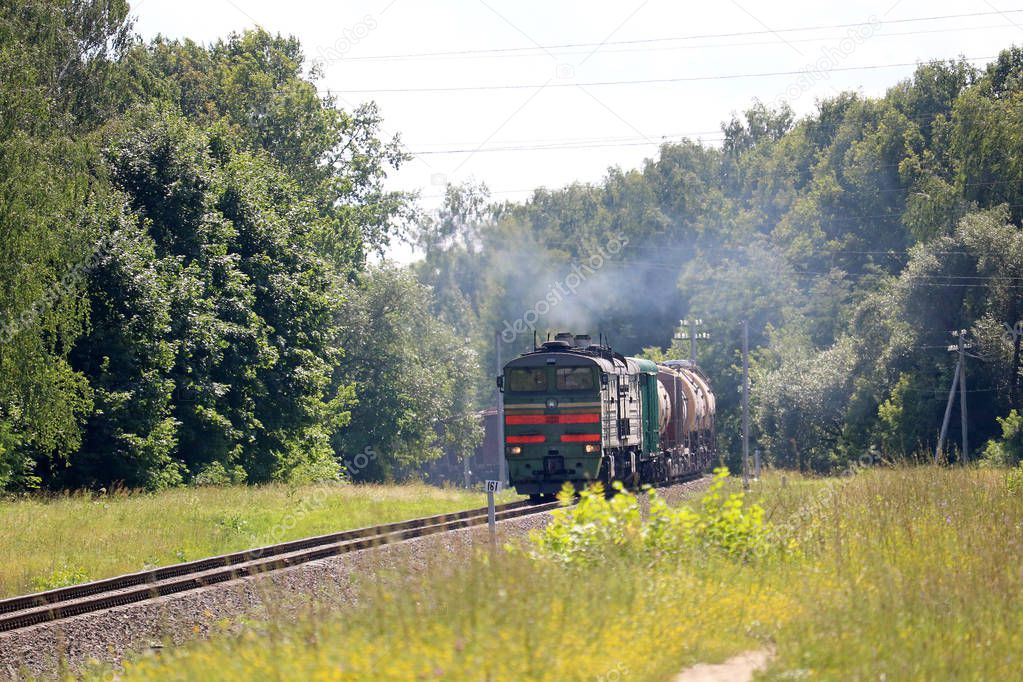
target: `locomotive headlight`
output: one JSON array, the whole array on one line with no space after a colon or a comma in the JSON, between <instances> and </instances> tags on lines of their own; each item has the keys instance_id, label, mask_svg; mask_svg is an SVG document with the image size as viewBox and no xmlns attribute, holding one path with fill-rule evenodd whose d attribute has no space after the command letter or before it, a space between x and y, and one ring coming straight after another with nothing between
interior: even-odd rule
<instances>
[{"instance_id":1,"label":"locomotive headlight","mask_svg":"<svg viewBox=\"0 0 1023 682\"><path fill-rule=\"evenodd\" d=\"M594 453L600 451L600 446L595 444L586 444L584 447L584 451L587 453Z\"/></svg>"},{"instance_id":2,"label":"locomotive headlight","mask_svg":"<svg viewBox=\"0 0 1023 682\"><path fill-rule=\"evenodd\" d=\"M512 455L517 455L522 453L522 446L508 446L506 449L507 454Z\"/></svg>"}]
</instances>

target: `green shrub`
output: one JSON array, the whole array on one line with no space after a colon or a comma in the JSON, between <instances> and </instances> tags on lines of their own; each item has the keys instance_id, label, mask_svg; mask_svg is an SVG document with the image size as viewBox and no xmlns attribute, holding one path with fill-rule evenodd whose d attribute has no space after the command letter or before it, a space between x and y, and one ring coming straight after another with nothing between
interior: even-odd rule
<instances>
[{"instance_id":1,"label":"green shrub","mask_svg":"<svg viewBox=\"0 0 1023 682\"><path fill-rule=\"evenodd\" d=\"M764 511L758 504L746 505L743 492L731 493L724 499L722 490L729 475L727 468L718 468L707 494L702 498L698 511L687 507L672 508L652 488L648 489L649 511L644 517L638 499L618 482L614 484L616 494L608 500L599 484L581 492L580 504L557 511L553 521L542 530L533 532L530 537L532 556L572 564L591 565L615 554L645 558L696 552L714 553L744 559L764 554L770 547L773 534L764 519ZM559 496L564 500L574 494L569 484Z\"/></svg>"},{"instance_id":2,"label":"green shrub","mask_svg":"<svg viewBox=\"0 0 1023 682\"><path fill-rule=\"evenodd\" d=\"M1002 440L989 440L985 448L983 457L984 461L993 466L1015 466L1023 460L1023 415L1012 409L1005 418L996 418L1002 429Z\"/></svg>"},{"instance_id":3,"label":"green shrub","mask_svg":"<svg viewBox=\"0 0 1023 682\"><path fill-rule=\"evenodd\" d=\"M78 584L86 582L92 579L79 567L65 564L45 576L37 577L31 580L31 587L34 592L41 592Z\"/></svg>"},{"instance_id":4,"label":"green shrub","mask_svg":"<svg viewBox=\"0 0 1023 682\"><path fill-rule=\"evenodd\" d=\"M245 483L247 476L243 467L239 466L235 466L228 470L221 462L212 462L201 469L199 473L193 478L193 484L197 486L225 486Z\"/></svg>"},{"instance_id":5,"label":"green shrub","mask_svg":"<svg viewBox=\"0 0 1023 682\"><path fill-rule=\"evenodd\" d=\"M1014 469L1010 470L1006 477L1006 481L1009 492L1015 495L1023 494L1023 461Z\"/></svg>"}]
</instances>

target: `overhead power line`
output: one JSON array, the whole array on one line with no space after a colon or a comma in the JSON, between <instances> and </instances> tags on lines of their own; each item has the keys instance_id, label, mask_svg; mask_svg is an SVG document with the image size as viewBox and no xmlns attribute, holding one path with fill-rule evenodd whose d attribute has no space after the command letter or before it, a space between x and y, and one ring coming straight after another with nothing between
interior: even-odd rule
<instances>
[{"instance_id":1,"label":"overhead power line","mask_svg":"<svg viewBox=\"0 0 1023 682\"><path fill-rule=\"evenodd\" d=\"M619 270L625 272L634 271L638 267L667 272L680 273L686 264L682 262L664 262L651 259L630 259L626 262L619 263L605 262L601 269ZM953 288L969 288L1011 290L1023 290L1023 285L1003 284L995 284L988 282L958 283L935 282L928 279L909 276L916 286L942 289ZM726 281L747 282L748 278L744 275L715 272L707 276L707 281ZM795 277L810 279L830 278L833 273L802 270L793 270L788 273ZM849 279L859 279L873 276L860 273L844 273Z\"/></svg>"},{"instance_id":2,"label":"overhead power line","mask_svg":"<svg viewBox=\"0 0 1023 682\"><path fill-rule=\"evenodd\" d=\"M630 136L617 136L577 138L516 140L505 140L492 147L480 146L478 142L471 141L434 143L423 143L423 148L409 151L413 156L446 154L525 151L555 149L573 150L599 147L680 144L687 139L691 141L720 141L726 138L726 133L720 127L715 130L706 130ZM953 119L948 112L908 115L900 111L900 115L908 121L920 124L934 124L938 115L946 116L944 123L953 124L987 126L959 113ZM835 122L828 122L806 118L793 122L792 131L804 126L813 130L834 130L843 126L852 126L859 122L843 120ZM896 163L880 164L871 167L876 170L898 168L902 165L902 161Z\"/></svg>"},{"instance_id":3,"label":"overhead power line","mask_svg":"<svg viewBox=\"0 0 1023 682\"><path fill-rule=\"evenodd\" d=\"M904 209L893 206L890 212L879 214L857 215L840 215L826 214L821 221L828 224L857 224L873 220L902 220ZM556 194L572 188L576 188L586 191L603 192L603 187L599 185L586 184L570 185L558 187L551 187L539 186L531 188L491 190L490 195L543 191L547 193ZM951 216L964 211L967 207L959 205L937 208L937 214L947 214ZM967 183L963 186L995 186L1004 184L1008 181L992 181L988 182ZM880 251L842 251L842 253L870 253L894 255L898 253L890 250ZM912 188L893 188L893 191L899 191L908 195L916 191ZM1023 203L1010 203L1005 206L1011 209L1023 208ZM419 198L444 198L444 193L435 195L424 195ZM949 255L965 252L940 252ZM843 190L843 193L855 195L853 191Z\"/></svg>"},{"instance_id":4,"label":"overhead power line","mask_svg":"<svg viewBox=\"0 0 1023 682\"><path fill-rule=\"evenodd\" d=\"M413 151L409 153L415 156L446 154L504 152L535 151L548 151L581 150L598 148L617 147L648 146L674 142L675 140L663 138L659 139L638 140L629 142L609 142L577 143L513 146L446 149L447 150L429 150ZM719 131L715 136L724 138Z\"/></svg>"},{"instance_id":5,"label":"overhead power line","mask_svg":"<svg viewBox=\"0 0 1023 682\"><path fill-rule=\"evenodd\" d=\"M396 55L392 57L342 57L327 60L347 63L351 61L361 61L365 63L381 62L412 61L427 59L443 60L460 59L514 59L563 58L577 56L587 56L594 53L593 48L567 51L546 51L514 53L441 55L437 56ZM618 54L641 54L655 52L690 50L733 49L749 47L776 46L781 44L776 39L751 41L706 43L687 43L660 45L625 47L614 49L599 49L599 55ZM961 33L964 29L961 25L940 28L910 31L880 32L871 36L870 40L881 39L902 38L907 36L930 35L944 33ZM843 35L820 35L804 38L787 38L785 43L813 44L839 41L847 37ZM1003 23L969 27L969 32L1013 28Z\"/></svg>"},{"instance_id":6,"label":"overhead power line","mask_svg":"<svg viewBox=\"0 0 1023 682\"><path fill-rule=\"evenodd\" d=\"M525 83L492 85L391 88L347 89L330 89L319 91L323 94L339 93L354 94L466 92L560 88L622 86L648 85L774 77L805 75L806 69L797 70L732 74L722 74L665 78L576 82L554 82L553 78L545 83ZM927 62L921 61L829 68L828 73L840 72L865 71L916 66ZM967 62L993 60L996 56L962 57Z\"/></svg>"},{"instance_id":7,"label":"overhead power line","mask_svg":"<svg viewBox=\"0 0 1023 682\"><path fill-rule=\"evenodd\" d=\"M576 143L582 144L589 143L622 142L636 141L655 138L680 138L688 136L708 134L722 134L720 127L712 130L676 132L653 135L601 135L582 137L558 138L530 138L497 140L500 145L554 145ZM432 143L422 143L424 148L434 147L444 149L474 146L479 141L445 141Z\"/></svg>"},{"instance_id":8,"label":"overhead power line","mask_svg":"<svg viewBox=\"0 0 1023 682\"><path fill-rule=\"evenodd\" d=\"M479 153L487 151L514 151L563 146L569 148L578 142L579 149L590 143L603 145L607 143L620 142L624 144L643 141L647 144L680 143L686 138L693 139L724 138L726 132L720 127L713 130L705 130L629 136L600 136L580 138L503 140L493 147L480 147L478 141L455 141L432 143L421 143L422 150L408 152L413 155L451 153ZM899 109L893 109L905 120L922 125L935 124L938 116L944 116L944 123L951 124L988 126L982 120L990 117L982 115L974 117L947 111L909 115ZM844 126L854 127L862 122L858 119L827 122L808 117L794 121L791 130L796 130L802 127L814 131L828 130L833 131ZM901 162L871 166L874 169L899 168ZM877 115L878 120L870 123L877 123L883 116Z\"/></svg>"},{"instance_id":9,"label":"overhead power line","mask_svg":"<svg viewBox=\"0 0 1023 682\"><path fill-rule=\"evenodd\" d=\"M746 254L747 250L739 247L676 245L658 243L630 245L630 251L635 250L652 251L661 254L675 252L684 255L690 255L697 252L702 255L715 254ZM886 255L904 257L910 256L915 247L904 249L874 250L846 249L829 249L822 251L815 249L809 249L805 255L817 257L824 255ZM952 255L977 256L976 252L962 250L944 251L929 251L928 255ZM940 274L942 275L927 275L928 277L983 278L988 276ZM1019 279L1023 280L1023 276L989 276L998 279ZM571 244L554 244L555 248L567 248Z\"/></svg>"},{"instance_id":10,"label":"overhead power line","mask_svg":"<svg viewBox=\"0 0 1023 682\"><path fill-rule=\"evenodd\" d=\"M763 30L698 34L680 36L597 42L583 42L515 47L468 49L461 50L429 51L397 54L369 55L357 57L345 57L344 62L393 60L444 57L493 55L508 55L522 53L543 53L556 50L579 48L601 48L634 45L646 45L720 38L731 38L825 30L853 28L869 25L869 20L860 22L816 25ZM989 11L896 19L886 19L880 23L886 25L959 19L988 16L1001 16L1023 12L1023 8L997 11Z\"/></svg>"}]
</instances>

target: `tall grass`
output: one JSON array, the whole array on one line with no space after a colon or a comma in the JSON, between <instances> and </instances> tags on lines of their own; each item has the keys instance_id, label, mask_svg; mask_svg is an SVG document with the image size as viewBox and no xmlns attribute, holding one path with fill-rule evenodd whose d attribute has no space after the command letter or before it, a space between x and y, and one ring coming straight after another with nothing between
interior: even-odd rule
<instances>
[{"instance_id":1,"label":"tall grass","mask_svg":"<svg viewBox=\"0 0 1023 682\"><path fill-rule=\"evenodd\" d=\"M804 671L817 679L977 679L1018 679L1023 653L1023 497L1009 493L1003 471L917 468L863 473L835 490L801 528L808 553L804 562L787 568L793 585L778 585L800 600L802 616L793 620L777 634L779 655L769 679L787 679Z\"/></svg>"},{"instance_id":2,"label":"tall grass","mask_svg":"<svg viewBox=\"0 0 1023 682\"><path fill-rule=\"evenodd\" d=\"M364 587L364 600L341 616L326 614L308 615L298 625L275 623L250 625L241 636L216 639L199 646L130 663L122 679L187 680L214 678L224 680L277 679L360 680L529 680L662 679L686 663L722 657L735 650L759 646L757 637L763 630L777 630L795 610L784 595L773 594L755 580L734 584L734 566L706 566L697 571L639 567L632 562L612 561L598 568L570 569L551 563L539 564L522 555L512 556L498 554L449 571L437 569Z\"/></svg>"},{"instance_id":3,"label":"tall grass","mask_svg":"<svg viewBox=\"0 0 1023 682\"><path fill-rule=\"evenodd\" d=\"M84 493L51 497L34 497L0 503L0 596L10 596L283 541L317 534L484 506L486 498L481 493L419 485L332 485L293 487L284 485L181 488L153 494L122 492L100 495ZM503 493L503 500L517 499L513 494Z\"/></svg>"},{"instance_id":4,"label":"tall grass","mask_svg":"<svg viewBox=\"0 0 1023 682\"><path fill-rule=\"evenodd\" d=\"M851 479L816 480L772 475L748 497L764 506L780 550L751 559L704 552L661 557L608 555L606 561L580 564L538 560L526 552L485 552L466 562L437 561L433 567L385 576L367 576L359 604L342 614L315 613L295 624L250 624L239 636L225 636L129 663L122 679L243 679L662 680L694 661L718 661L742 650L770 645L777 653L764 679L1016 679L1023 650L1023 568L1023 499L1007 490L1004 471L919 468L863 472Z\"/></svg>"}]
</instances>

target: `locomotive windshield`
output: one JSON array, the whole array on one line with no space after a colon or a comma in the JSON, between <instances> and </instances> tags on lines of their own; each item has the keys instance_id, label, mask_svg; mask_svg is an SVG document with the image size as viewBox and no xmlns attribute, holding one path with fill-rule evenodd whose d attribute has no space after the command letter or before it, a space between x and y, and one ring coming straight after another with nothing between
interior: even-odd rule
<instances>
[{"instance_id":1,"label":"locomotive windshield","mask_svg":"<svg viewBox=\"0 0 1023 682\"><path fill-rule=\"evenodd\" d=\"M546 391L548 383L546 368L514 368L507 371L508 390L515 392L533 392Z\"/></svg>"},{"instance_id":2,"label":"locomotive windshield","mask_svg":"<svg viewBox=\"0 0 1023 682\"><path fill-rule=\"evenodd\" d=\"M594 373L592 367L566 367L557 369L556 378L557 390L592 390L594 387Z\"/></svg>"}]
</instances>

